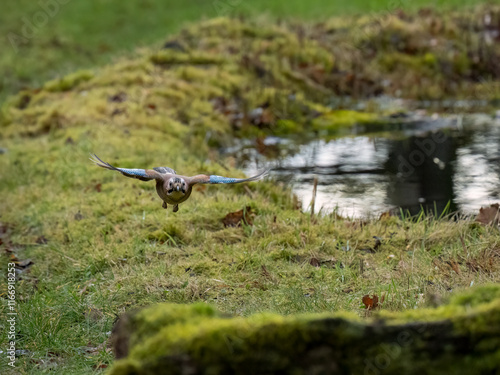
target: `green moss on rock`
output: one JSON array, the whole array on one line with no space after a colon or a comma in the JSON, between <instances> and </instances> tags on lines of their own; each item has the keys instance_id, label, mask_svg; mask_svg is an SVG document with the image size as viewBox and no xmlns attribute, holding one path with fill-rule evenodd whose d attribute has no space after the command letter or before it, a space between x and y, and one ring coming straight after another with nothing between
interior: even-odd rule
<instances>
[{"instance_id":1,"label":"green moss on rock","mask_svg":"<svg viewBox=\"0 0 500 375\"><path fill-rule=\"evenodd\" d=\"M259 314L248 317L223 317L207 305L185 306L162 304L125 315L115 327L114 342L118 357L123 358L116 362L109 373L114 375L135 374L216 374L220 373L265 374L291 373L302 374L320 373L421 374L467 374L472 367L475 373L493 373L500 365L500 285L490 285L476 288L455 297L446 305L435 309L398 313L386 313L365 322L351 314L342 313L311 315L282 316L271 314Z\"/></svg>"}]
</instances>

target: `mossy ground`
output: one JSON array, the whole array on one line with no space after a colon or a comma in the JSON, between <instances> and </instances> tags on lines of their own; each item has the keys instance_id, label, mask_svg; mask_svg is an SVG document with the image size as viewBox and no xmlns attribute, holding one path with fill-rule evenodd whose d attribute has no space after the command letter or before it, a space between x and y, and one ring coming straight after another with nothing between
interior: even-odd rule
<instances>
[{"instance_id":1,"label":"mossy ground","mask_svg":"<svg viewBox=\"0 0 500 375\"><path fill-rule=\"evenodd\" d=\"M478 374L495 372L500 362L499 351L500 288L497 284L472 288L465 293L456 296L448 303L438 308L376 314L376 318L361 320L353 314L340 313L302 314L285 317L267 313L244 318L223 316L205 304L186 305L160 304L131 313L121 318L113 332L113 340L118 359L111 371L113 375L136 374L177 374L187 372L197 374L237 373L241 374L272 373L292 373L296 374L325 373L418 374L422 372L433 374L468 374L472 368Z\"/></svg>"},{"instance_id":2,"label":"mossy ground","mask_svg":"<svg viewBox=\"0 0 500 375\"><path fill-rule=\"evenodd\" d=\"M377 121L377 114L351 112L332 112L324 102L334 92L314 80L318 68L325 70L335 65L335 55L313 38L300 39L302 27L219 18L189 27L173 39L181 48L143 50L138 56L98 70L81 71L45 84L42 89L24 91L7 101L2 110L1 146L8 150L0 155L1 228L4 259L33 260L33 266L21 266L17 286L19 314L17 346L30 352L18 358L18 373L84 373L99 372L114 360L107 347L108 334L116 317L129 309L164 301L182 303L200 301L214 304L220 311L244 316L264 310L284 314L346 310L365 316L361 303L362 295L385 292L384 310L405 310L436 302L453 290L499 280L499 237L497 229L477 225L469 220L383 218L366 223L339 218L334 214L314 218L298 209L289 189L268 180L243 186L211 186L198 188L177 214L163 210L152 183L139 182L95 167L88 159L90 151L117 166L137 168L167 165L184 174L210 173L222 175L240 175L230 159L221 160L217 148L237 136L332 130L351 123ZM226 229L220 220L227 214L247 206L255 213L253 225ZM383 239L377 247L373 235ZM334 121L320 121L330 116ZM320 34L329 28L325 23ZM0 337L5 343L5 330Z\"/></svg>"}]
</instances>

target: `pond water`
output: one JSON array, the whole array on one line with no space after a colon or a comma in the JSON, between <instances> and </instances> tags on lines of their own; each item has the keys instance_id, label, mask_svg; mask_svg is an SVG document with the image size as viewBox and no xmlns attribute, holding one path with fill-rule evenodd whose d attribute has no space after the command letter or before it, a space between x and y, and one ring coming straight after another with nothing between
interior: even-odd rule
<instances>
[{"instance_id":1,"label":"pond water","mask_svg":"<svg viewBox=\"0 0 500 375\"><path fill-rule=\"evenodd\" d=\"M235 157L240 167L249 175L267 167L272 168L270 175L276 180L290 184L306 210L310 209L314 179L318 180L315 211L331 212L335 210L342 216L365 218L376 217L383 212L405 210L414 215L424 208L428 211L441 213L448 204L451 212L458 211L465 214L475 214L481 206L489 205L500 200L500 123L489 116L476 115L441 118L409 119L396 120L386 126L350 128L348 133L334 139L288 139L272 137L242 144L226 152Z\"/></svg>"}]
</instances>

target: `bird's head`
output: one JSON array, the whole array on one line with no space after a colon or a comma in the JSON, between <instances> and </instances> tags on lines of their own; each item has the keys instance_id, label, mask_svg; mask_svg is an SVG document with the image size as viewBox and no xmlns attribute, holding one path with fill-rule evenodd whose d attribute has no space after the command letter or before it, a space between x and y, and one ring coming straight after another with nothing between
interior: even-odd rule
<instances>
[{"instance_id":1,"label":"bird's head","mask_svg":"<svg viewBox=\"0 0 500 375\"><path fill-rule=\"evenodd\" d=\"M187 184L184 179L179 177L175 177L170 179L167 184L167 194L170 195L185 195L187 190Z\"/></svg>"}]
</instances>

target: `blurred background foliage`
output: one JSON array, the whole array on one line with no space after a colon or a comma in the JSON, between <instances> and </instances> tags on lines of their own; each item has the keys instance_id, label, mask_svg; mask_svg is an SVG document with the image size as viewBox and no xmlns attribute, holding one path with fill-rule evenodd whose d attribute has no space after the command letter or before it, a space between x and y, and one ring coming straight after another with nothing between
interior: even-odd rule
<instances>
[{"instance_id":1,"label":"blurred background foliage","mask_svg":"<svg viewBox=\"0 0 500 375\"><path fill-rule=\"evenodd\" d=\"M0 55L0 102L8 95L25 88L37 87L47 80L80 69L108 63L117 55L122 56L141 46L149 46L164 41L167 35L177 32L185 23L218 16L267 15L274 18L298 18L319 20L338 15L377 12L392 12L398 7L409 11L426 6L446 8L476 4L483 1L453 0L389 0L385 1L363 0L354 0L347 2L340 0L320 0L305 2L301 0L284 1L280 0L215 0L211 1L195 0L171 0L167 2L159 0L128 1L112 0L42 0L38 2L27 0L1 1L0 8ZM23 28L34 35L27 38L23 36ZM50 15L45 18L40 12ZM35 30L30 30L32 24Z\"/></svg>"}]
</instances>

